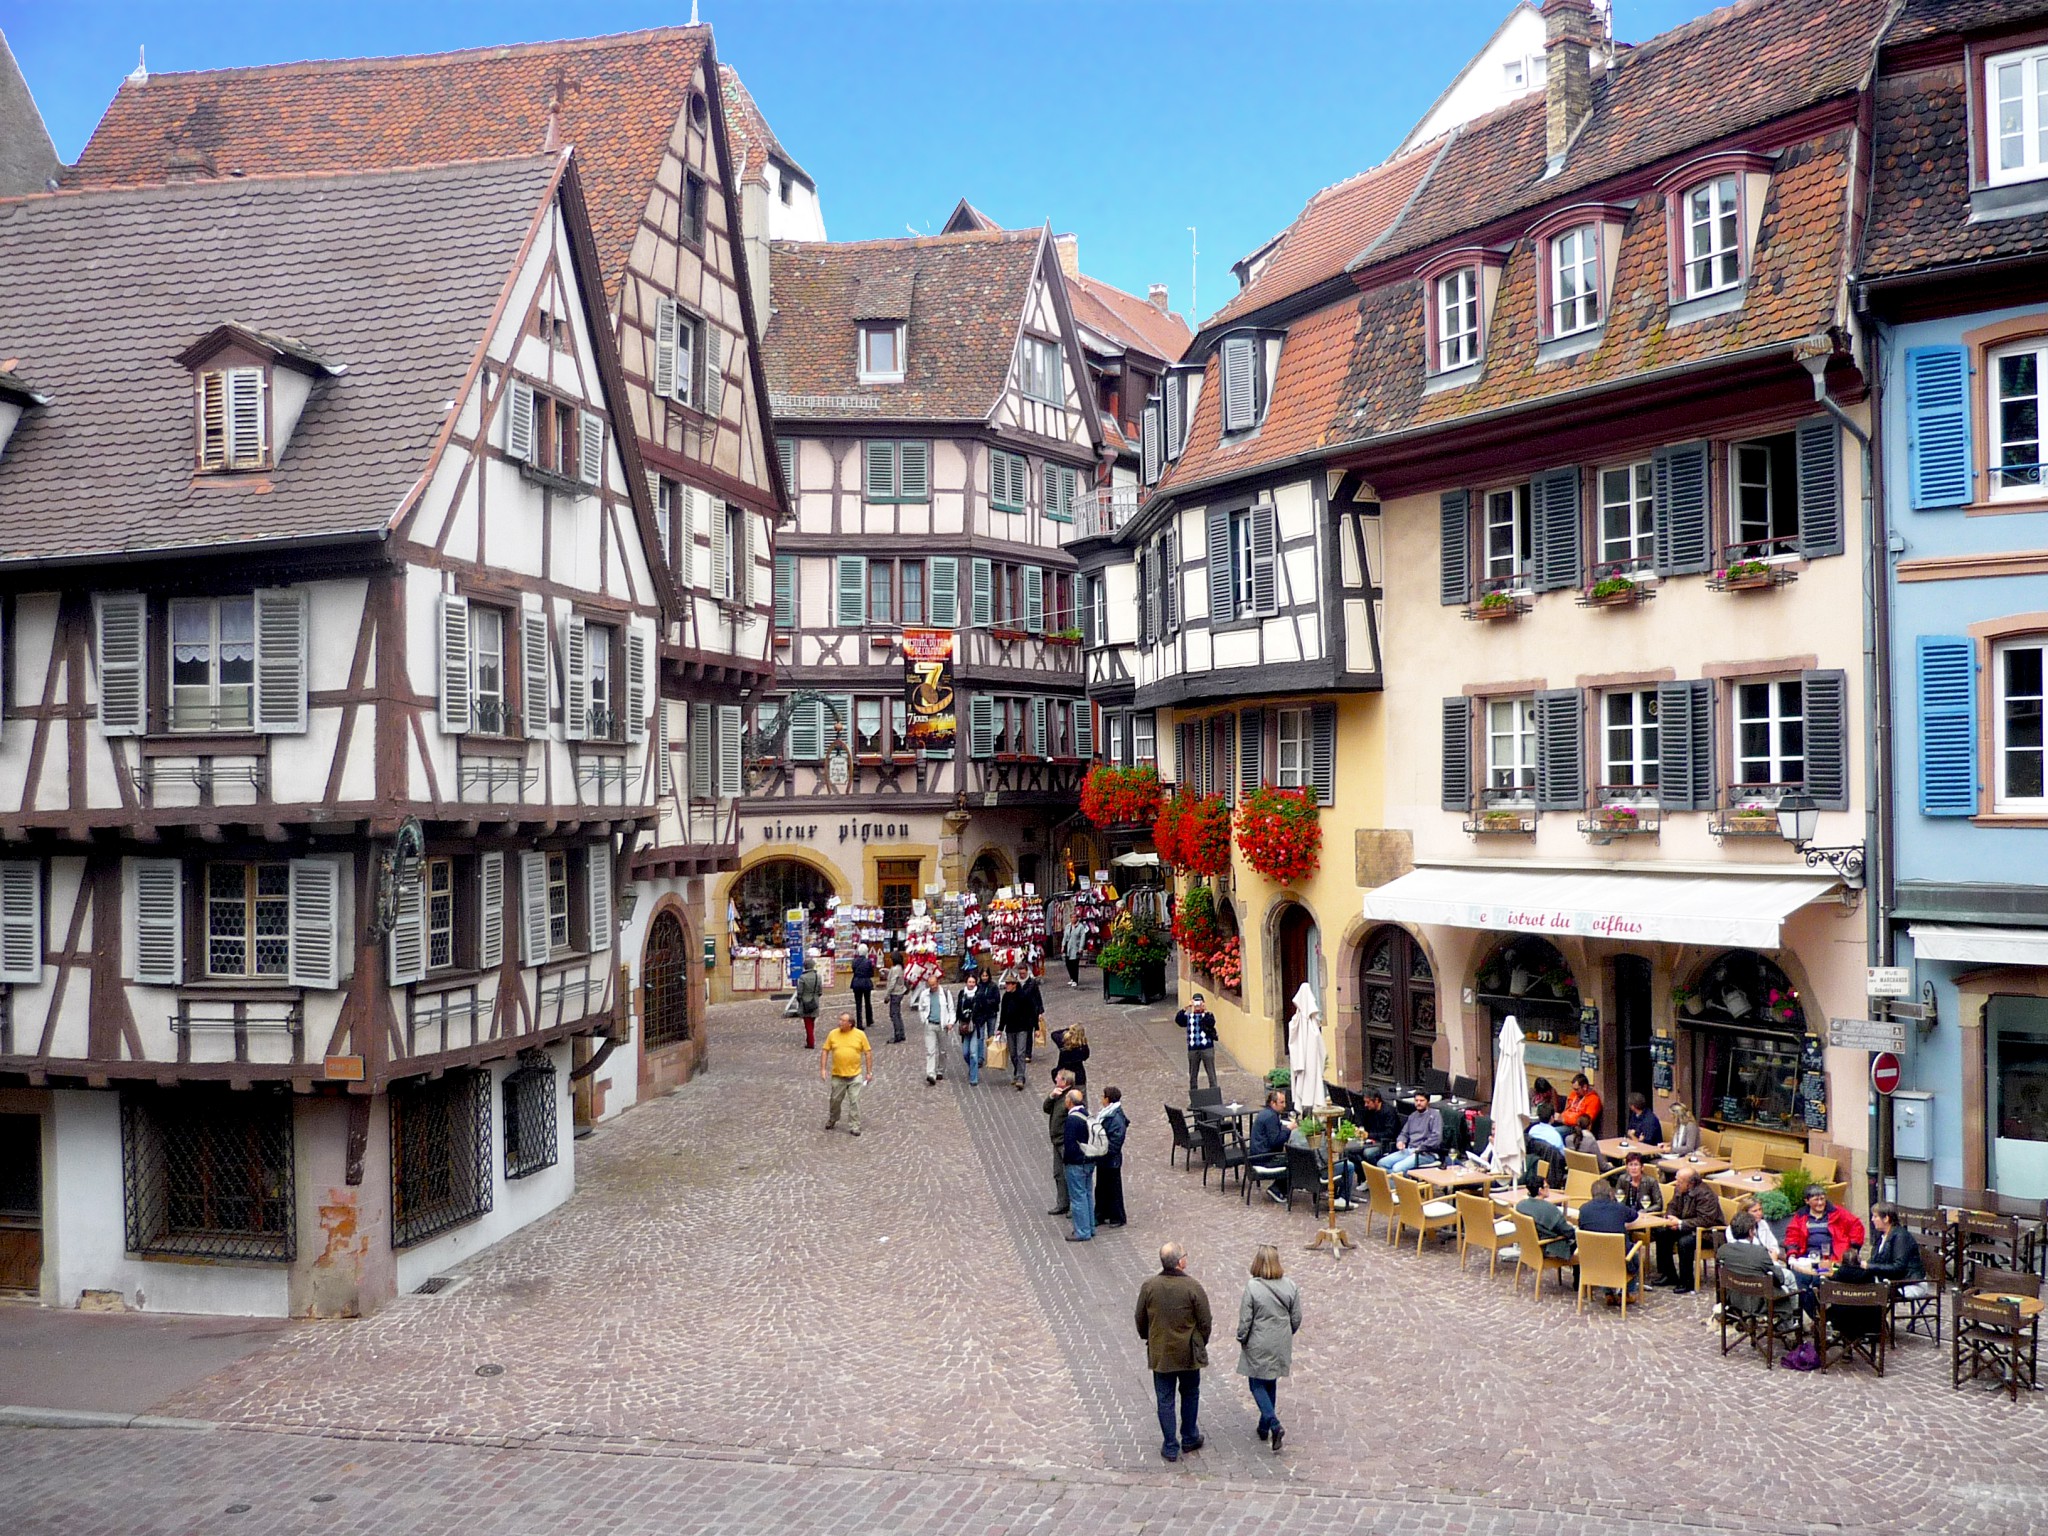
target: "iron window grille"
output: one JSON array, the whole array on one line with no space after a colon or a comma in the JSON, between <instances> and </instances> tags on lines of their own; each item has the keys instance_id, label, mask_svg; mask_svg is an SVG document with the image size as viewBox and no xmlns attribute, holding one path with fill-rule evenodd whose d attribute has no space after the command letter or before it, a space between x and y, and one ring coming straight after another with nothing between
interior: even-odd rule
<instances>
[{"instance_id":1,"label":"iron window grille","mask_svg":"<svg viewBox=\"0 0 2048 1536\"><path fill-rule=\"evenodd\" d=\"M489 1072L470 1070L449 1073L438 1080L395 1085L389 1095L393 1206L392 1239L394 1248L406 1248L491 1211L493 1204L491 1089Z\"/></svg>"},{"instance_id":2,"label":"iron window grille","mask_svg":"<svg viewBox=\"0 0 2048 1536\"><path fill-rule=\"evenodd\" d=\"M651 1048L687 1040L690 1036L689 1000L690 996L687 937L680 921L673 913L658 913L650 926L646 955L643 964L643 993L642 1036L644 1047Z\"/></svg>"},{"instance_id":3,"label":"iron window grille","mask_svg":"<svg viewBox=\"0 0 2048 1536\"><path fill-rule=\"evenodd\" d=\"M122 1101L124 1196L126 1244L129 1253L227 1260L289 1262L295 1257L293 1122L290 1096L276 1093L229 1093L187 1088L124 1094Z\"/></svg>"},{"instance_id":4,"label":"iron window grille","mask_svg":"<svg viewBox=\"0 0 2048 1536\"><path fill-rule=\"evenodd\" d=\"M556 1073L553 1061L541 1052L523 1053L520 1066L507 1075L502 1084L505 1124L505 1172L508 1179L521 1178L557 1164L557 1134Z\"/></svg>"}]
</instances>

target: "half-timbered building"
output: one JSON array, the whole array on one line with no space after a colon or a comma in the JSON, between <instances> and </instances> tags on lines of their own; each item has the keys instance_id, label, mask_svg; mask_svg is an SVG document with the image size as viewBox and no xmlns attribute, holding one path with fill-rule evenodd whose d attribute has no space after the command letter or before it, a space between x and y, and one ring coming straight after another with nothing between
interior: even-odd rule
<instances>
[{"instance_id":1,"label":"half-timbered building","mask_svg":"<svg viewBox=\"0 0 2048 1536\"><path fill-rule=\"evenodd\" d=\"M635 839L656 818L658 643L675 613L575 159L569 152L392 172L220 178L0 203L0 351L5 353L0 546L0 1111L9 1155L35 1158L33 1224L8 1223L9 1276L58 1305L101 1293L135 1309L304 1315L360 1312L549 1210L572 1190L571 1042L624 1032L630 1013L617 977L619 900ZM109 279L107 252L148 282Z\"/></svg>"},{"instance_id":2,"label":"half-timbered building","mask_svg":"<svg viewBox=\"0 0 2048 1536\"><path fill-rule=\"evenodd\" d=\"M750 282L738 162L763 209L816 215L815 189L762 129L736 147L727 106L759 120L737 79L723 80L708 26L663 28L598 38L423 55L131 77L123 84L66 182L85 187L288 171L383 167L574 146L587 194L610 327L624 373L677 608L661 639L657 736L662 818L636 851L625 944L641 1026L631 1046L590 1070L578 1095L579 1116L605 1117L687 1076L701 1058L704 881L738 859L737 770L744 704L771 676L769 605L773 533L784 503L770 443L758 346L759 279Z\"/></svg>"},{"instance_id":3,"label":"half-timbered building","mask_svg":"<svg viewBox=\"0 0 2048 1536\"><path fill-rule=\"evenodd\" d=\"M1094 483L1101 429L1050 232L979 232L844 244L775 243L772 250L773 313L764 344L794 521L777 544L773 592L778 694L760 707L742 821L741 873L722 889L740 941L780 936L783 912L828 898L887 907L895 931L924 886L989 888L1041 878L1053 825L1070 811L1093 740L1081 684L1072 559L1062 546L1081 496ZM908 729L904 635L937 631L950 648L951 743L913 745Z\"/></svg>"}]
</instances>

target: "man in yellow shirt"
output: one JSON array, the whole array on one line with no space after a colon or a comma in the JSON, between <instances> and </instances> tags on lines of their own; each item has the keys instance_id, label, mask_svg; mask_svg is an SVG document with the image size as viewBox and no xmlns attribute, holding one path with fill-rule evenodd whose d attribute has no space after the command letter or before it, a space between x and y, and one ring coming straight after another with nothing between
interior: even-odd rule
<instances>
[{"instance_id":1,"label":"man in yellow shirt","mask_svg":"<svg viewBox=\"0 0 2048 1536\"><path fill-rule=\"evenodd\" d=\"M871 1073L872 1061L869 1037L855 1025L853 1014L841 1013L836 1027L825 1038L820 1058L821 1076L830 1084L829 1116L825 1128L828 1132L837 1125L843 1105L851 1135L860 1136L859 1109L860 1089Z\"/></svg>"}]
</instances>

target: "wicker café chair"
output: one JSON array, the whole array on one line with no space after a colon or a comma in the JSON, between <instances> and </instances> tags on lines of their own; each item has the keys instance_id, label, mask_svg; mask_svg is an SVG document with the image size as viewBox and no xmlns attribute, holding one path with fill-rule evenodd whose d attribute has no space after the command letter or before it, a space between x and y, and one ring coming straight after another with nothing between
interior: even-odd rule
<instances>
[{"instance_id":1,"label":"wicker caf\u00e9 chair","mask_svg":"<svg viewBox=\"0 0 2048 1536\"><path fill-rule=\"evenodd\" d=\"M1472 1248L1487 1251L1489 1255L1489 1276L1495 1276L1502 1251L1512 1251L1516 1234L1515 1223L1487 1196L1460 1192L1453 1198L1459 1214L1459 1255L1461 1272L1465 1267L1467 1254Z\"/></svg>"},{"instance_id":2,"label":"wicker caf\u00e9 chair","mask_svg":"<svg viewBox=\"0 0 2048 1536\"><path fill-rule=\"evenodd\" d=\"M1563 1270L1575 1266L1575 1257L1553 1257L1546 1253L1532 1218L1523 1212L1515 1211L1508 1215L1515 1228L1517 1254L1514 1288L1518 1293L1520 1273L1526 1269L1535 1272L1531 1300L1540 1300L1542 1278L1545 1273L1559 1273L1561 1289Z\"/></svg>"},{"instance_id":3,"label":"wicker caf\u00e9 chair","mask_svg":"<svg viewBox=\"0 0 2048 1536\"><path fill-rule=\"evenodd\" d=\"M1620 1293L1622 1314L1625 1322L1631 1283L1640 1275L1631 1275L1632 1267L1639 1271L1645 1246L1639 1241L1630 1244L1625 1233L1582 1232L1577 1242L1579 1267L1577 1311L1583 1313L1587 1293L1595 1288L1616 1290Z\"/></svg>"},{"instance_id":4,"label":"wicker caf\u00e9 chair","mask_svg":"<svg viewBox=\"0 0 2048 1536\"><path fill-rule=\"evenodd\" d=\"M1450 1202L1433 1198L1424 1184L1403 1176L1394 1176L1391 1180L1396 1202L1395 1244L1410 1227L1417 1231L1417 1252L1419 1256L1424 1241L1431 1233L1455 1227L1458 1220L1457 1208Z\"/></svg>"},{"instance_id":5,"label":"wicker caf\u00e9 chair","mask_svg":"<svg viewBox=\"0 0 2048 1536\"><path fill-rule=\"evenodd\" d=\"M1370 1237L1374 1219L1384 1219L1391 1243L1397 1232L1398 1208L1389 1175L1377 1165L1368 1163L1363 1165L1361 1171L1366 1182L1368 1197L1364 1236Z\"/></svg>"}]
</instances>

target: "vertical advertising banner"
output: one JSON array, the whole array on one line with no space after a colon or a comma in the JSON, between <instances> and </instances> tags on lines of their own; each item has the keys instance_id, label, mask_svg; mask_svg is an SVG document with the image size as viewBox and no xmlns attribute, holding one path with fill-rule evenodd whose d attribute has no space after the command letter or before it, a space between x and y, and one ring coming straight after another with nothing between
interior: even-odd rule
<instances>
[{"instance_id":1,"label":"vertical advertising banner","mask_svg":"<svg viewBox=\"0 0 2048 1536\"><path fill-rule=\"evenodd\" d=\"M910 748L921 751L945 752L953 750L956 727L955 696L952 673L955 634L952 630L906 629L901 633L906 669L907 727Z\"/></svg>"}]
</instances>

